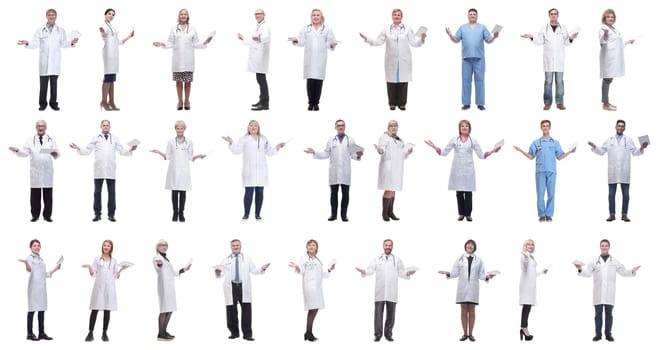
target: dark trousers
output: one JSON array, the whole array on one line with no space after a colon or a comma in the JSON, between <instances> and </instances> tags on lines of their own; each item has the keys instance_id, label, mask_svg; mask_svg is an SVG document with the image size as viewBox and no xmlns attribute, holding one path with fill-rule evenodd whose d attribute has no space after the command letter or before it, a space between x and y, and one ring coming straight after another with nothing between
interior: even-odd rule
<instances>
[{"instance_id":1,"label":"dark trousers","mask_svg":"<svg viewBox=\"0 0 659 350\"><path fill-rule=\"evenodd\" d=\"M524 304L526 305L522 305L521 321L521 325L520 323L521 328L528 328L528 320L532 305Z\"/></svg>"},{"instance_id":2,"label":"dark trousers","mask_svg":"<svg viewBox=\"0 0 659 350\"><path fill-rule=\"evenodd\" d=\"M94 179L94 201L93 208L96 216L100 216L102 212L101 199L101 194L102 190L103 182L105 180L107 184L108 198L107 206L108 208L108 216L113 217L115 214L116 205L115 184L115 179L100 179Z\"/></svg>"},{"instance_id":3,"label":"dark trousers","mask_svg":"<svg viewBox=\"0 0 659 350\"><path fill-rule=\"evenodd\" d=\"M247 303L243 302L242 293L242 284L232 283L232 287L233 305L226 305L226 311L227 327L231 333L232 336L239 336L238 321L238 310L237 305L240 304L241 308L241 327L244 338L251 338L252 336L251 320L252 316L251 307L251 303Z\"/></svg>"},{"instance_id":4,"label":"dark trousers","mask_svg":"<svg viewBox=\"0 0 659 350\"><path fill-rule=\"evenodd\" d=\"M612 330L613 317L612 312L614 305L602 304L594 305L595 309L595 330L596 336L602 337L602 330L601 332L602 324L602 315L603 309L605 314L605 336L612 336L611 330Z\"/></svg>"},{"instance_id":5,"label":"dark trousers","mask_svg":"<svg viewBox=\"0 0 659 350\"><path fill-rule=\"evenodd\" d=\"M629 190L630 184L620 183L621 190L622 194L622 209L621 213L625 216L628 212L629 198ZM615 200L617 187L618 184L608 184L609 190L608 198L609 206L609 214L615 214L616 210Z\"/></svg>"},{"instance_id":6,"label":"dark trousers","mask_svg":"<svg viewBox=\"0 0 659 350\"><path fill-rule=\"evenodd\" d=\"M459 215L471 216L472 208L472 192L468 191L456 191L457 202Z\"/></svg>"},{"instance_id":7,"label":"dark trousers","mask_svg":"<svg viewBox=\"0 0 659 350\"><path fill-rule=\"evenodd\" d=\"M386 321L384 325L384 333L385 337L392 337L392 333L395 321L395 315L396 303L388 301L376 301L375 304L374 327L374 335L377 337L381 337L383 334L383 317L385 305L386 305Z\"/></svg>"},{"instance_id":8,"label":"dark trousers","mask_svg":"<svg viewBox=\"0 0 659 350\"><path fill-rule=\"evenodd\" d=\"M601 93L602 95L601 97L602 101L600 102L607 104L609 103L609 92L610 86L613 80L613 78L604 78L602 81Z\"/></svg>"},{"instance_id":9,"label":"dark trousers","mask_svg":"<svg viewBox=\"0 0 659 350\"><path fill-rule=\"evenodd\" d=\"M34 335L33 330L33 325L34 311L32 311L27 313L27 336ZM44 325L44 318L45 312L43 311L38 311L37 313L38 323L39 335L43 335L45 334Z\"/></svg>"},{"instance_id":10,"label":"dark trousers","mask_svg":"<svg viewBox=\"0 0 659 350\"><path fill-rule=\"evenodd\" d=\"M340 185L341 191L341 217L343 218L347 217L347 212L349 200L349 185L341 184L330 185L331 193L330 199L331 209L331 216L336 218L338 209L338 190Z\"/></svg>"},{"instance_id":11,"label":"dark trousers","mask_svg":"<svg viewBox=\"0 0 659 350\"><path fill-rule=\"evenodd\" d=\"M244 204L244 216L248 218L251 208L253 197L255 197L255 215L257 218L260 217L260 213L263 201L263 195L264 187L260 186L261 187L245 187Z\"/></svg>"},{"instance_id":12,"label":"dark trousers","mask_svg":"<svg viewBox=\"0 0 659 350\"><path fill-rule=\"evenodd\" d=\"M260 91L259 102L263 107L269 107L269 93L268 86L265 73L256 73L256 80L259 86Z\"/></svg>"},{"instance_id":13,"label":"dark trousers","mask_svg":"<svg viewBox=\"0 0 659 350\"><path fill-rule=\"evenodd\" d=\"M44 205L43 216L45 218L50 218L52 214L52 188L31 188L30 195L30 201L32 218L38 218L41 212L41 203L42 191L43 193L43 201Z\"/></svg>"},{"instance_id":14,"label":"dark trousers","mask_svg":"<svg viewBox=\"0 0 659 350\"><path fill-rule=\"evenodd\" d=\"M186 191L174 190L172 190L172 199L173 211L175 214L182 213L184 212L186 199Z\"/></svg>"},{"instance_id":15,"label":"dark trousers","mask_svg":"<svg viewBox=\"0 0 659 350\"><path fill-rule=\"evenodd\" d=\"M99 310L91 310L89 324L89 332L93 332L95 325L98 313ZM103 332L106 332L109 326L110 318L110 310L103 310Z\"/></svg>"},{"instance_id":16,"label":"dark trousers","mask_svg":"<svg viewBox=\"0 0 659 350\"><path fill-rule=\"evenodd\" d=\"M307 85L308 105L319 105L319 101L321 96L322 90L323 80L313 79L307 79Z\"/></svg>"},{"instance_id":17,"label":"dark trousers","mask_svg":"<svg viewBox=\"0 0 659 350\"><path fill-rule=\"evenodd\" d=\"M40 76L39 106L44 109L48 104L52 107L58 107L57 96L57 85L58 75L51 75L47 76ZM48 102L46 98L47 96L48 85L50 85L50 98Z\"/></svg>"},{"instance_id":18,"label":"dark trousers","mask_svg":"<svg viewBox=\"0 0 659 350\"><path fill-rule=\"evenodd\" d=\"M407 102L407 98L408 82L398 83L387 82L387 89L389 104L391 106L405 107Z\"/></svg>"}]
</instances>

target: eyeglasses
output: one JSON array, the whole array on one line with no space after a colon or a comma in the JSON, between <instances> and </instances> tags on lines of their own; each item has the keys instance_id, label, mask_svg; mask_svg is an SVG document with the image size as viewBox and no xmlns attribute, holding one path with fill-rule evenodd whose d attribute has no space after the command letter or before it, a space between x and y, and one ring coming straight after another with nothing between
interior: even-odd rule
<instances>
[{"instance_id":1,"label":"eyeglasses","mask_svg":"<svg viewBox=\"0 0 659 350\"><path fill-rule=\"evenodd\" d=\"M336 127L345 127L345 124L337 124Z\"/></svg>"},{"instance_id":2,"label":"eyeglasses","mask_svg":"<svg viewBox=\"0 0 659 350\"><path fill-rule=\"evenodd\" d=\"M256 13L253 15L257 16L260 15L264 15L264 13Z\"/></svg>"},{"instance_id":3,"label":"eyeglasses","mask_svg":"<svg viewBox=\"0 0 659 350\"><path fill-rule=\"evenodd\" d=\"M168 247L168 244L158 244L159 247Z\"/></svg>"}]
</instances>

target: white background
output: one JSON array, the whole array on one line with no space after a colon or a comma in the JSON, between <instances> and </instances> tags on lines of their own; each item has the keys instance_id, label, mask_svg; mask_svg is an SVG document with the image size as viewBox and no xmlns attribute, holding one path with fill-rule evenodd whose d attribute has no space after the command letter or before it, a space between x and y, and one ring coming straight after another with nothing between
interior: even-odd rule
<instances>
[{"instance_id":1,"label":"white background","mask_svg":"<svg viewBox=\"0 0 659 350\"><path fill-rule=\"evenodd\" d=\"M551 265L549 274L538 279L538 304L529 320L535 347L552 348L566 344L590 348L593 331L592 280L577 277L572 260L588 261L598 255L600 238L612 240L611 254L629 267L643 265L635 279L619 278L614 323L615 348L647 345L654 330L649 320L656 312L656 260L653 252L656 187L652 179L657 160L653 144L642 157L633 159L630 213L632 223L608 222L606 158L593 155L586 142L600 143L613 133L616 119L626 119L628 136L657 135L654 93L656 47L651 24L656 4L638 1L509 1L505 2L361 1L347 2L297 1L261 2L141 1L90 2L78 0L15 2L8 5L0 41L3 46L4 82L2 86L5 146L21 146L34 132L34 121L45 118L49 134L58 142L62 157L55 162L54 223L29 223L29 161L1 152L3 194L0 217L5 226L0 255L5 272L0 309L3 349L43 347L24 340L27 274L16 259L29 255L28 243L33 237L42 240L42 255L50 269L61 254L65 256L63 267L48 283L49 301L45 331L56 339L47 346L62 349L105 346L171 347L303 347L304 319L300 277L286 265L303 255L308 238L319 240L319 256L325 263L336 257L338 269L324 282L326 309L319 312L314 332L322 349L350 345L372 348L373 278L362 279L353 267L364 267L381 252L382 239L391 238L402 261L421 269L410 281L401 281L394 343L380 346L455 346L460 335L459 307L454 304L456 280L447 281L435 271L450 268L469 237L476 240L487 270L499 269L503 274L482 285L475 330L476 348L516 347L520 308L518 304L519 252L524 239L535 238L539 266ZM240 237L244 251L258 264L273 263L266 275L254 277L253 329L256 343L227 339L222 289L211 268L229 254L229 240ZM413 49L414 69L406 112L388 111L383 68L383 47L369 47L357 35L375 36L390 21L391 9L401 7L408 28L429 27L425 46ZM132 157L118 158L116 223L92 222L93 156L82 157L66 146L72 142L85 146L105 118L112 120L112 132L124 142L137 137L142 143ZM262 222L242 222L241 157L231 155L220 136L240 137L251 119L257 119L270 142L292 141L269 161L271 185L266 188ZM460 111L460 46L450 42L443 30L448 25L455 32L472 6L479 10L479 21L491 29L496 23L504 26L500 38L487 47L486 111ZM442 147L456 134L459 119L470 119L474 137L487 150L503 137L506 146L486 161L477 160L477 182L472 223L456 222L455 194L446 190L452 155L442 159L422 143L429 138ZM15 45L18 39L30 40L50 7L58 9L58 26L83 33L77 48L64 50L59 88L60 112L38 112L38 52ZM353 162L350 223L328 222L327 161L315 161L303 148L323 149L338 117L346 120L348 134L367 150L362 162ZM110 238L115 242L115 258L137 263L117 281L119 311L112 313L109 344L85 344L92 280L81 266L100 254L101 241ZM583 29L574 44L566 49L565 111L542 111L542 49L518 37L524 33L537 34L552 6L560 9L560 23ZM537 223L535 206L534 163L513 150L512 144L525 148L540 135L540 119L552 119L552 134L566 149L577 141L578 151L559 163L554 223ZM307 112L302 66L303 51L285 41L307 24L313 7L320 7L340 43L330 55L319 112ZM216 29L217 35L206 50L197 50L191 111L176 111L175 85L171 80L171 52L151 46L152 41L165 41L183 6L202 37ZM171 223L170 193L163 189L167 163L148 149L164 149L178 119L185 120L196 151L210 156L192 164L193 188L188 194L185 223ZM376 189L378 156L372 148L392 118L400 121L399 136L419 146L406 162L404 191L397 194L395 211L402 221L385 223L381 219L381 192ZM611 85L611 101L620 107L617 112L601 111L597 32L604 8L614 7L625 40L643 35L626 50L627 74ZM156 343L158 307L155 274L150 265L159 238L169 240L171 262L180 267L193 256L193 268L177 281L178 307L168 328L177 338L169 344ZM273 35L268 81L271 95L270 112L251 112L248 106L259 98L254 75L245 71L248 48L235 39L237 31L249 36L254 27L253 9L263 7ZM121 47L116 99L121 112L98 112L102 69L100 27L106 7L117 10L113 24L124 38L134 25L136 36ZM101 316L95 334L100 340Z\"/></svg>"}]
</instances>

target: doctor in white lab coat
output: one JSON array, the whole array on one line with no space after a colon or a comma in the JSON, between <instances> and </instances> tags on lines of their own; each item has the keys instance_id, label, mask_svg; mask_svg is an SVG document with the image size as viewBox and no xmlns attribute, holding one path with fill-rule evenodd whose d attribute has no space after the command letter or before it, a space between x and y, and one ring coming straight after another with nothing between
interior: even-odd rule
<instances>
[{"instance_id":1,"label":"doctor in white lab coat","mask_svg":"<svg viewBox=\"0 0 659 350\"><path fill-rule=\"evenodd\" d=\"M101 202L101 193L104 179L107 184L108 192L108 219L113 222L116 221L114 216L116 207L115 192L116 166L116 152L123 156L130 156L137 147L136 144L127 149L123 146L118 138L109 132L111 127L109 120L101 120L101 133L93 137L90 142L85 148L81 148L75 143L70 144L70 148L76 149L79 155L89 155L93 151L95 156L94 169L94 183L95 187L93 208L95 213L94 222L101 220L102 209Z\"/></svg>"},{"instance_id":2,"label":"doctor in white lab coat","mask_svg":"<svg viewBox=\"0 0 659 350\"><path fill-rule=\"evenodd\" d=\"M253 198L255 197L255 219L260 222L261 218L260 213L263 201L263 193L264 187L268 185L268 171L266 157L276 155L281 148L284 147L285 143L280 143L274 146L271 145L265 136L260 133L260 126L257 120L251 120L248 125L247 130L247 134L243 136L235 142L231 137L227 136L221 137L228 142L230 151L236 155L243 154L242 183L245 189L244 202L244 212L243 221L249 218Z\"/></svg>"},{"instance_id":3,"label":"doctor in white lab coat","mask_svg":"<svg viewBox=\"0 0 659 350\"><path fill-rule=\"evenodd\" d=\"M311 23L303 27L300 31L297 37L289 37L288 39L293 45L305 48L304 57L304 65L303 76L307 81L308 111L319 111L319 102L322 91L322 87L325 77L327 62L327 49L334 50L338 43L331 29L325 25L325 18L321 10L317 9L313 9L311 13Z\"/></svg>"},{"instance_id":4,"label":"doctor in white lab coat","mask_svg":"<svg viewBox=\"0 0 659 350\"><path fill-rule=\"evenodd\" d=\"M268 71L270 51L270 29L268 24L265 20L265 13L263 9L256 9L254 14L257 24L251 36L244 36L238 32L238 38L244 44L249 46L249 52L247 70L256 74L256 80L259 86L260 92L259 101L252 105L252 110L269 110L269 92L266 77Z\"/></svg>"},{"instance_id":5,"label":"doctor in white lab coat","mask_svg":"<svg viewBox=\"0 0 659 350\"><path fill-rule=\"evenodd\" d=\"M620 184L622 195L622 215L621 219L626 222L631 221L627 215L628 211L629 197L631 162L631 156L638 156L644 154L644 150L649 144L643 143L640 148L636 147L632 138L624 135L626 123L623 119L616 122L616 134L610 137L604 141L601 147L597 147L594 143L589 141L588 143L595 154L602 155L608 152L608 164L607 168L609 195L608 193L609 213L608 222L615 220L616 207L615 201L617 185Z\"/></svg>"},{"instance_id":6,"label":"doctor in white lab coat","mask_svg":"<svg viewBox=\"0 0 659 350\"><path fill-rule=\"evenodd\" d=\"M403 184L404 162L413 151L413 144L405 144L401 138L397 135L398 127L398 122L395 120L389 120L387 131L381 136L378 142L374 146L380 157L378 173L378 189L384 190L382 201L383 201L382 215L383 221L398 220L400 219L393 213L393 209L396 191L401 191Z\"/></svg>"},{"instance_id":7,"label":"doctor in white lab coat","mask_svg":"<svg viewBox=\"0 0 659 350\"><path fill-rule=\"evenodd\" d=\"M189 99L190 95L191 84L193 80L193 75L195 67L195 49L205 49L207 45L212 39L212 34L202 43L199 42L199 38L195 28L189 25L190 16L187 9L181 9L178 14L178 21L177 25L171 28L167 42L153 42L154 46L166 49L173 48L172 59L172 65L173 79L176 83L178 101L177 106L177 110L188 110L191 108ZM182 97L185 92L185 98Z\"/></svg>"},{"instance_id":8,"label":"doctor in white lab coat","mask_svg":"<svg viewBox=\"0 0 659 350\"><path fill-rule=\"evenodd\" d=\"M593 304L595 308L595 336L592 341L599 341L602 337L602 312L606 313L604 323L605 329L604 336L609 341L615 341L611 334L612 329L613 317L612 312L615 302L616 280L616 274L626 277L634 277L640 266L633 267L632 269L627 269L617 260L609 255L610 241L606 239L601 239L600 244L601 254L585 266L578 263L574 263L580 277L593 277Z\"/></svg>"},{"instance_id":9,"label":"doctor in white lab coat","mask_svg":"<svg viewBox=\"0 0 659 350\"><path fill-rule=\"evenodd\" d=\"M73 47L78 41L78 36L69 40L64 29L55 24L57 17L57 12L53 9L48 9L46 15L47 23L37 29L31 41L23 40L19 40L18 44L30 49L39 48L39 69L40 81L39 104L39 110L43 111L49 104L54 111L59 111L57 99L57 80L61 70L61 48L66 48ZM46 101L47 90L50 83L50 99Z\"/></svg>"},{"instance_id":10,"label":"doctor in white lab coat","mask_svg":"<svg viewBox=\"0 0 659 350\"><path fill-rule=\"evenodd\" d=\"M39 240L33 238L30 243L31 254L25 259L19 259L18 261L24 264L26 269L30 274L28 285L28 303L27 326L27 340L31 340L35 341L42 340L53 340L45 332L44 320L45 312L47 309L47 301L46 278L50 278L52 274L60 269L61 264L58 264L52 271L47 271L44 262L40 256L41 245ZM39 332L37 337L33 332L33 321L35 312L37 312L38 320L38 326Z\"/></svg>"},{"instance_id":11,"label":"doctor in white lab coat","mask_svg":"<svg viewBox=\"0 0 659 350\"><path fill-rule=\"evenodd\" d=\"M600 53L599 57L600 65L600 78L602 78L602 101L604 110L615 111L617 107L609 102L609 90L614 77L623 77L625 74L624 49L627 44L632 44L636 41L633 39L627 41L623 41L622 34L614 25L616 21L616 15L613 9L606 9L602 16L602 26L599 31Z\"/></svg>"},{"instance_id":12,"label":"doctor in white lab coat","mask_svg":"<svg viewBox=\"0 0 659 350\"><path fill-rule=\"evenodd\" d=\"M313 342L318 339L313 335L313 324L319 309L325 308L322 283L324 278L328 278L331 272L336 267L333 260L327 269L317 257L318 247L318 242L312 238L306 243L307 255L301 258L298 263L290 262L289 266L293 268L295 272L302 275L302 286L304 301L304 307L307 312L306 332L303 340Z\"/></svg>"},{"instance_id":13,"label":"doctor in white lab coat","mask_svg":"<svg viewBox=\"0 0 659 350\"><path fill-rule=\"evenodd\" d=\"M537 263L533 255L535 248L535 244L532 239L528 239L524 242L520 260L521 272L519 286L519 304L522 306L520 332L520 339L532 340L534 336L530 334L528 330L528 319L532 306L536 305L536 280L539 275L547 273L547 269L541 270L537 270Z\"/></svg>"},{"instance_id":14,"label":"doctor in white lab coat","mask_svg":"<svg viewBox=\"0 0 659 350\"><path fill-rule=\"evenodd\" d=\"M185 222L184 212L186 200L186 191L191 189L190 161L194 161L199 158L203 159L207 156L203 154L194 155L193 150L193 141L185 137L184 133L187 127L184 121L180 120L175 123L176 137L167 143L166 153L155 149L150 151L160 155L165 160L169 160L168 170L167 172L165 188L172 191L172 196L173 214L172 221L176 221Z\"/></svg>"},{"instance_id":15,"label":"doctor in white lab coat","mask_svg":"<svg viewBox=\"0 0 659 350\"><path fill-rule=\"evenodd\" d=\"M446 271L440 270L439 273L446 275L447 279L458 278L458 283L456 295L456 303L461 305L461 320L463 331L463 335L459 341L464 341L468 339L474 342L473 332L475 317L475 308L479 301L479 280L488 281L495 276L491 274L486 274L482 260L474 254L477 248L476 242L470 239L464 244L465 253L456 260L451 271Z\"/></svg>"},{"instance_id":16,"label":"doctor in white lab coat","mask_svg":"<svg viewBox=\"0 0 659 350\"><path fill-rule=\"evenodd\" d=\"M402 23L403 14L401 9L394 9L392 12L392 24L383 28L377 37L368 37L361 33L359 34L364 41L372 46L378 46L386 43L385 54L385 76L387 83L388 98L390 110L395 110L396 106L401 110L406 110L408 82L412 80L412 55L410 47L420 47L425 42L426 34L416 35L413 29L407 26Z\"/></svg>"},{"instance_id":17,"label":"doctor in white lab coat","mask_svg":"<svg viewBox=\"0 0 659 350\"><path fill-rule=\"evenodd\" d=\"M252 311L251 307L252 299L252 288L250 274L258 275L263 274L270 265L269 263L257 268L249 256L244 255L241 251L241 241L237 239L233 239L230 243L231 249L231 254L224 259L220 264L215 267L216 278L224 277L223 287L226 310L227 327L230 332L229 339L234 339L240 336L238 316L238 303L241 307L241 316L242 320L240 323L243 334L243 339L250 341L254 340L251 326L252 322Z\"/></svg>"},{"instance_id":18,"label":"doctor in white lab coat","mask_svg":"<svg viewBox=\"0 0 659 350\"><path fill-rule=\"evenodd\" d=\"M98 28L104 43L102 54L104 66L104 76L102 86L102 99L100 105L101 108L108 111L113 110L117 111L120 109L115 105L114 96L114 83L118 74L119 58L119 45L121 45L134 36L133 30L128 36L123 39L119 39L118 33L111 23L115 15L115 10L109 7L105 12L104 24Z\"/></svg>"},{"instance_id":19,"label":"doctor in white lab coat","mask_svg":"<svg viewBox=\"0 0 659 350\"><path fill-rule=\"evenodd\" d=\"M174 336L167 332L167 326L170 320L172 313L177 310L174 279L190 269L190 264L176 271L167 256L168 242L162 239L156 243L156 254L153 259L153 263L158 277L157 280L159 307L160 312L159 317L159 324L158 340L162 340L166 341L174 339Z\"/></svg>"},{"instance_id":20,"label":"doctor in white lab coat","mask_svg":"<svg viewBox=\"0 0 659 350\"><path fill-rule=\"evenodd\" d=\"M92 264L85 264L82 267L87 269L90 275L95 279L90 302L90 310L89 331L85 341L89 342L94 340L93 333L99 309L104 311L102 341L109 341L107 334L110 318L110 311L117 311L117 299L115 283L115 279L119 278L122 271L128 267L128 265L119 266L115 258L112 257L113 247L113 243L110 239L102 242L102 255L94 259Z\"/></svg>"},{"instance_id":21,"label":"doctor in white lab coat","mask_svg":"<svg viewBox=\"0 0 659 350\"><path fill-rule=\"evenodd\" d=\"M330 159L329 172L329 184L331 192L330 202L331 206L331 214L327 221L333 221L337 219L338 205L338 191L340 186L342 195L341 204L341 217L342 221L348 221L347 212L349 201L349 191L351 183L351 160L361 160L364 151L354 151L353 147L357 146L355 140L345 134L345 121L340 119L335 122L335 128L338 134L327 142L325 150L321 152L317 152L312 148L307 148L304 153L313 154L313 159Z\"/></svg>"},{"instance_id":22,"label":"doctor in white lab coat","mask_svg":"<svg viewBox=\"0 0 659 350\"><path fill-rule=\"evenodd\" d=\"M59 150L54 139L49 135L46 134L47 124L43 119L36 122L36 129L37 133L26 141L24 146L20 149L16 147L9 147L10 150L20 157L25 157L30 156L30 201L32 222L37 221L41 212L41 200L43 192L43 201L44 207L43 214L44 220L51 222L52 208L53 178L53 164L52 160L59 158ZM41 153L43 149L45 153Z\"/></svg>"},{"instance_id":23,"label":"doctor in white lab coat","mask_svg":"<svg viewBox=\"0 0 659 350\"><path fill-rule=\"evenodd\" d=\"M545 74L543 99L544 101L544 110L549 110L552 103L552 89L553 81L556 80L556 89L555 98L558 109L565 110L563 95L564 97L564 87L563 74L565 70L565 46L569 46L577 36L578 32L570 34L566 26L558 22L559 13L557 9L553 8L548 11L549 19L549 23L541 27L535 37L531 34L523 34L521 37L530 39L532 43L543 47L543 70Z\"/></svg>"},{"instance_id":24,"label":"doctor in white lab coat","mask_svg":"<svg viewBox=\"0 0 659 350\"><path fill-rule=\"evenodd\" d=\"M361 273L362 277L369 276L375 273L375 309L374 332L374 341L377 342L382 338L383 334L388 341L393 341L393 337L392 333L395 320L395 312L398 299L398 278L409 279L411 275L415 273L415 270L406 270L402 261L399 257L392 254L393 246L393 241L390 239L384 239L383 246L384 253L372 261L366 269L356 268L357 271ZM383 333L383 314L386 305L387 315Z\"/></svg>"}]
</instances>

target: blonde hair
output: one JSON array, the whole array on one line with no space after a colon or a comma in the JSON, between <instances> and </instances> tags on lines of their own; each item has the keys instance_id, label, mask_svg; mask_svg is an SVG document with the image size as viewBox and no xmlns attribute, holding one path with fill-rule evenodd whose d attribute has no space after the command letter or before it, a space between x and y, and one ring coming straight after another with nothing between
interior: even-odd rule
<instances>
[{"instance_id":1,"label":"blonde hair","mask_svg":"<svg viewBox=\"0 0 659 350\"><path fill-rule=\"evenodd\" d=\"M311 15L309 16L312 16L315 11L319 12L320 14L321 20L321 24L324 24L325 20L325 18L323 12L319 9L316 8L311 11Z\"/></svg>"},{"instance_id":2,"label":"blonde hair","mask_svg":"<svg viewBox=\"0 0 659 350\"><path fill-rule=\"evenodd\" d=\"M526 248L527 244L530 244L528 243L535 245L534 240L530 239L526 239L528 240L525 240L523 244L522 251L526 252L527 251Z\"/></svg>"},{"instance_id":3,"label":"blonde hair","mask_svg":"<svg viewBox=\"0 0 659 350\"><path fill-rule=\"evenodd\" d=\"M403 13L401 9L397 8L396 8L392 10L392 16L397 12L399 12L401 16L401 20L403 16Z\"/></svg>"},{"instance_id":4,"label":"blonde hair","mask_svg":"<svg viewBox=\"0 0 659 350\"><path fill-rule=\"evenodd\" d=\"M157 243L155 247L156 253L160 253L158 249L159 246L163 245L168 246L168 244L166 240L162 239L160 239Z\"/></svg>"},{"instance_id":5,"label":"blonde hair","mask_svg":"<svg viewBox=\"0 0 659 350\"><path fill-rule=\"evenodd\" d=\"M249 124L250 126L253 122L257 127L258 128L257 135L261 136L260 129L260 125L258 121L256 120L250 120L247 127L247 135L249 135Z\"/></svg>"},{"instance_id":6,"label":"blonde hair","mask_svg":"<svg viewBox=\"0 0 659 350\"><path fill-rule=\"evenodd\" d=\"M109 254L108 252L109 257L112 257L113 248L113 244L112 240L111 240L107 239L109 240L104 240L102 244L102 247L105 243L109 243L111 248L110 249ZM101 250L102 255L103 253L103 248Z\"/></svg>"},{"instance_id":7,"label":"blonde hair","mask_svg":"<svg viewBox=\"0 0 659 350\"><path fill-rule=\"evenodd\" d=\"M180 14L184 11L185 11L187 15L187 19L185 23L185 24L189 24L190 20L190 17L189 12L186 8L182 8L184 9L179 10L178 14L180 17ZM178 17L177 20L179 20Z\"/></svg>"},{"instance_id":8,"label":"blonde hair","mask_svg":"<svg viewBox=\"0 0 659 350\"><path fill-rule=\"evenodd\" d=\"M614 10L612 9L607 9L603 12L602 16L601 21L603 24L606 24L606 16L610 14L612 14L614 18L614 24L617 18L617 17Z\"/></svg>"},{"instance_id":9,"label":"blonde hair","mask_svg":"<svg viewBox=\"0 0 659 350\"><path fill-rule=\"evenodd\" d=\"M186 123L182 120L179 120L175 122L175 130L179 125L182 126L184 130L187 129Z\"/></svg>"}]
</instances>

